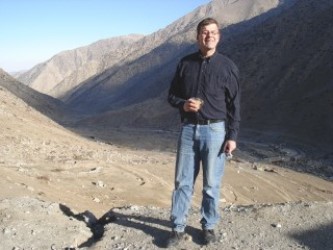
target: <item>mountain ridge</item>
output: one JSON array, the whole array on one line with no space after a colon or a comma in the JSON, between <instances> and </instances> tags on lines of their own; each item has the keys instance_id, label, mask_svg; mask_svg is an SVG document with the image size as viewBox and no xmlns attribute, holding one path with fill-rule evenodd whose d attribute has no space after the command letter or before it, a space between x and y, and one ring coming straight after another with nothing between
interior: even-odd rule
<instances>
[{"instance_id":1,"label":"mountain ridge","mask_svg":"<svg viewBox=\"0 0 333 250\"><path fill-rule=\"evenodd\" d=\"M33 108L41 113L46 116L59 123L63 123L69 122L74 115L69 107L61 101L57 99L47 95L39 92L31 88L20 82L5 71L0 68L0 87L4 88L12 94L18 98L23 101L29 106Z\"/></svg>"},{"instance_id":2,"label":"mountain ridge","mask_svg":"<svg viewBox=\"0 0 333 250\"><path fill-rule=\"evenodd\" d=\"M313 0L305 1L239 1L215 1L200 7L161 30L136 41L132 47L125 51L117 50L117 62L99 74L94 75L73 87L61 96L62 100L79 113L89 116L77 123L82 125L102 121L105 126L118 127L145 127L161 129L177 129L179 122L177 111L170 108L166 101L167 90L178 60L184 55L196 50L195 39L195 24L204 16L219 13L216 17L222 24L222 42L217 49L235 61L240 68L243 95L242 102L242 125L241 134L247 135L247 131L261 131L260 135L267 131L272 139L282 141L286 137L304 141L310 145L314 142L322 147L331 146L333 122L329 114L333 112L329 94L331 90L333 76L330 70L332 64L330 59L332 51L332 30L330 26L333 1L318 2ZM138 52L134 51L138 46L143 48ZM265 138L255 133L256 138ZM111 53L105 57L112 57ZM123 60L118 59L125 55ZM242 18L238 12L242 12ZM152 107L158 107L157 111Z\"/></svg>"},{"instance_id":3,"label":"mountain ridge","mask_svg":"<svg viewBox=\"0 0 333 250\"><path fill-rule=\"evenodd\" d=\"M176 22L166 27L163 32L168 35L167 41L155 48L149 53L140 53L141 57L118 68L110 68L107 72L103 73L105 80L92 79L92 81L81 84L78 91L73 93L71 97L66 99L66 103L74 107L87 106L83 111L87 112L91 109L91 113L107 111L103 107L119 108L123 106L124 98L128 89L133 88L131 92L136 93L137 96L141 94L141 97L136 97L136 101L134 101L135 97L131 94L132 100L126 99L130 102L126 105L137 103L146 99L146 95L149 91L145 91L133 90L142 86L146 89L159 89L154 93L150 94L148 98L156 97L160 93L168 86L178 60L184 55L188 53L196 47L195 40L195 29L197 22L207 15L216 15L220 22L224 24L224 20L228 20L228 24L241 21L257 14L257 11L248 12L248 5L244 7L247 10L244 15L238 15L239 7L238 1L233 4L227 4L223 1L214 1L205 6L198 8L191 13L180 19ZM261 11L277 6L280 1L269 1L269 3L262 1L251 1L255 6L259 6ZM220 14L220 8L226 8L227 17ZM153 34L158 37L162 31ZM266 5L266 9L262 9L262 4ZM177 27L183 27L180 32ZM230 8L233 12L227 12ZM163 76L158 76L162 72ZM101 102L101 108L98 107ZM94 102L97 98L98 102Z\"/></svg>"},{"instance_id":4,"label":"mountain ridge","mask_svg":"<svg viewBox=\"0 0 333 250\"><path fill-rule=\"evenodd\" d=\"M104 58L107 53L113 53L120 47L127 46L143 37L144 35L132 34L130 35L99 40L89 45L70 50L63 51L55 55L45 62L37 65L28 71L25 72L17 77L20 81L40 92L56 97L71 89L72 86L89 76L97 73L107 66L106 60ZM67 85L62 83L67 80Z\"/></svg>"}]
</instances>

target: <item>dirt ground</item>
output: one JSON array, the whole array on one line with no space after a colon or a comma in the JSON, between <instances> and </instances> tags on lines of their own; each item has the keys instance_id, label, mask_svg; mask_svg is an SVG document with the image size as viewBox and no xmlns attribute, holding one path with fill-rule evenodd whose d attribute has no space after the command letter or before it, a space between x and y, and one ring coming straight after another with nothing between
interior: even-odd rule
<instances>
[{"instance_id":1,"label":"dirt ground","mask_svg":"<svg viewBox=\"0 0 333 250\"><path fill-rule=\"evenodd\" d=\"M170 197L172 193L175 158L175 135L161 136L159 146L155 145L160 132L154 135L155 141L148 136L146 147L128 146L127 135L122 137L120 132L109 133L114 140L100 142L98 134L92 135L90 130L89 140L78 138L72 133L73 138L59 136L32 151L24 144L12 150L18 154L9 154L1 163L1 174L0 231L1 249L157 249L164 248L164 243L170 231L169 218ZM329 178L293 170L289 165L298 165L305 162L303 155L291 149L278 149L274 146L254 144L249 151L243 144L244 152L240 149L236 152L233 159L227 163L222 190L221 209L222 219L217 229L218 242L209 246L203 246L200 239L200 230L201 174L197 180L186 238L182 244L180 249L332 249L333 197L333 183ZM137 132L132 132L131 138L135 141L145 142ZM68 142L58 142L59 138Z\"/></svg>"},{"instance_id":2,"label":"dirt ground","mask_svg":"<svg viewBox=\"0 0 333 250\"><path fill-rule=\"evenodd\" d=\"M94 249L158 249L164 247L163 243L170 230L169 219L170 198L173 187L173 182L177 133L169 131L117 130L94 128L64 128L32 109L22 101L14 97L4 90L0 90L1 97L0 110L1 121L0 128L0 249L75 249L79 248ZM215 245L203 247L200 240L199 211L201 199L201 176L199 175L193 199L193 204L189 220L188 235L181 248L188 249L332 249L333 202L332 162L309 158L301 149L272 144L263 144L240 140L239 148L231 161L227 163L222 189L221 208L222 219L217 229L219 240Z\"/></svg>"}]
</instances>

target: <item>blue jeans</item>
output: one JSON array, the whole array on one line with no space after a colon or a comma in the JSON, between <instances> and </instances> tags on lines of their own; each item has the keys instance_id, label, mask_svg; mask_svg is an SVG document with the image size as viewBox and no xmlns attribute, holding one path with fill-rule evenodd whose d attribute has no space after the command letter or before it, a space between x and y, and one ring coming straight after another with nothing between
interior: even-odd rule
<instances>
[{"instance_id":1,"label":"blue jeans","mask_svg":"<svg viewBox=\"0 0 333 250\"><path fill-rule=\"evenodd\" d=\"M175 184L175 188L172 195L171 220L174 231L183 232L186 226L186 220L190 205L195 181L200 169L200 162L202 163L203 179L202 201L201 210L202 220L201 218L202 229L213 229L219 219L219 207L218 207L222 177L224 172L225 159L225 155L222 151L222 146L225 139L225 122L219 122L206 125L183 124L181 130L178 142L178 147L176 163Z\"/></svg>"}]
</instances>

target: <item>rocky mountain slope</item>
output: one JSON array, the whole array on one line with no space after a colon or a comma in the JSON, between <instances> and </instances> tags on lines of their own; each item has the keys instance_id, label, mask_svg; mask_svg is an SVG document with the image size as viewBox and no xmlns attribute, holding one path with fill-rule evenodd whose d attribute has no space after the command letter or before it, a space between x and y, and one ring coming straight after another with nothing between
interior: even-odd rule
<instances>
[{"instance_id":1,"label":"rocky mountain slope","mask_svg":"<svg viewBox=\"0 0 333 250\"><path fill-rule=\"evenodd\" d=\"M197 8L196 10L171 24L165 28L135 41L125 43L127 37L117 39L122 41L121 46L111 39L103 42L99 42L73 51L63 52L53 57L47 62L37 66L19 78L23 82L36 89L45 93L53 95L57 89L63 89L62 94L55 95L69 102L82 102L91 89L97 89L97 93L102 94L107 87L106 95L109 95L114 86L135 85L144 77L146 81L145 86L154 97L160 92L161 86L155 86L156 93L151 89L157 83L152 84L150 75L154 75L159 79L164 76L169 76L174 69L168 65L170 61L174 65L175 61L180 58L180 54L184 54L183 50L188 48L195 40L195 34L193 29L199 20L208 15L218 15L223 25L227 25L249 19L278 5L279 1L277 0L264 1L260 0L252 0L247 2L237 1L231 3L224 1L214 1L207 5ZM91 75L89 65L95 63L98 65L98 70ZM67 75L72 71L76 78L71 79L67 79ZM80 70L76 70L79 66L85 69L84 76ZM159 69L163 67L168 69L166 73ZM99 51L98 56L93 56L92 50L95 54ZM220 13L221 8L225 10L225 13ZM84 78L88 80L81 84ZM104 104L95 104L100 107ZM90 94L96 96L95 92ZM104 103L105 99L99 102ZM45 77L51 78L53 79L45 79ZM82 96L80 100L76 99ZM74 87L79 84L80 86Z\"/></svg>"},{"instance_id":2,"label":"rocky mountain slope","mask_svg":"<svg viewBox=\"0 0 333 250\"><path fill-rule=\"evenodd\" d=\"M0 86L4 91L8 91L14 96L25 102L27 106L27 109L31 110L31 107L37 110L41 113L50 118L58 122L65 122L71 120L70 118L73 114L68 106L67 106L62 102L57 99L51 97L47 95L41 93L28 87L15 79L6 72L0 68Z\"/></svg>"},{"instance_id":3,"label":"rocky mountain slope","mask_svg":"<svg viewBox=\"0 0 333 250\"><path fill-rule=\"evenodd\" d=\"M100 129L93 126L77 134L58 124L32 107L29 103L45 108L45 113L50 113L48 99L43 99L28 87L24 88L1 70L0 77L0 234L0 249L164 249L165 240L170 232L169 213L173 184L176 136L165 132L132 130L115 131L108 129ZM202 184L198 181L193 196L193 207L190 212L187 234L181 246L187 249L267 249L332 249L331 238L333 216L332 203L333 170L320 161L310 160L301 153L285 147L247 142L227 165L223 183L221 205L222 220L216 230L219 242L207 247L202 246L199 222ZM22 88L21 92L12 91ZM98 139L104 138L104 143Z\"/></svg>"},{"instance_id":4,"label":"rocky mountain slope","mask_svg":"<svg viewBox=\"0 0 333 250\"><path fill-rule=\"evenodd\" d=\"M167 46L156 34L140 40L147 53L135 54L135 47L129 49L124 62L74 88L62 97L80 112L79 99L90 117L83 120L73 116L72 111L64 103L25 86L0 69L0 249L163 249L170 231L169 214L173 184L177 136L172 130L178 127L178 113L166 104L166 91L177 60L182 55L194 50L193 28L201 17L221 10L218 4L229 4L243 15L248 14L248 21L227 26L223 29L224 39L220 49L238 64L242 72L243 98L243 133L233 159L227 162L223 184L220 210L223 218L215 230L219 241L209 246L203 246L200 235L201 181L196 184L185 238L180 247L184 249L287 249L332 250L333 211L332 127L332 50L332 1L281 1L279 7L255 18L251 18L261 5L272 4L278 1L246 1L215 1L192 13L168 27L173 36ZM278 143L281 134L292 136L291 141L305 143L321 153L317 158L288 143ZM93 86L100 90L89 95L88 89ZM156 48L149 44L149 39L156 42ZM264 143L269 136L274 143ZM326 151L320 152L320 146L326 146ZM230 9L224 16L234 13ZM189 31L182 34L183 28Z\"/></svg>"},{"instance_id":5,"label":"rocky mountain slope","mask_svg":"<svg viewBox=\"0 0 333 250\"><path fill-rule=\"evenodd\" d=\"M118 127L128 126L153 127L159 129L176 129L179 121L176 110L171 109L166 102L166 93L178 60L184 55L197 49L195 42L195 27L198 21L207 16L212 16L218 19L222 25L222 41L219 50L233 59L240 68L243 94L242 101L242 125L241 136L284 142L287 138L289 142L305 144L314 146L313 150L332 152L333 120L331 115L333 107L331 99L332 85L332 33L332 1L296 1L292 0L282 1L275 0L227 1L215 0L208 4L202 6L163 29L142 38L127 45L121 46L111 53L103 53L102 71L80 77L79 71L73 71L79 77L69 81L65 80L53 87L53 90L61 89L58 96L79 113L83 113L89 117L79 123ZM89 78L81 82L75 80Z\"/></svg>"},{"instance_id":6,"label":"rocky mountain slope","mask_svg":"<svg viewBox=\"0 0 333 250\"><path fill-rule=\"evenodd\" d=\"M332 64L332 21L333 1L287 1L278 7L249 20L225 27L222 31L223 35L219 50L233 59L239 67L241 72L242 96L242 136L250 136L259 140L268 138L273 141L290 142L313 145L313 150L332 152L333 130L333 125L332 84L333 79ZM167 89L176 66L177 59L185 53L196 50L196 46L182 40L180 48L175 41L183 36L179 34L170 39L170 44L163 44L150 53L103 79L96 78L79 89L68 99L68 103L76 107L88 107L85 111L93 114L97 112L102 114L95 115L82 123L93 123L95 119L102 122L104 126L133 126L163 128L176 128L179 121L175 110L170 109L166 101ZM128 76L128 80L116 88L113 84L120 82L121 76ZM140 68L140 73L130 78L129 70L133 70ZM195 35L189 31L184 36L190 37ZM213 1L211 7L216 6L217 1ZM164 57L163 64L159 59ZM215 10L223 10L221 6Z\"/></svg>"},{"instance_id":7,"label":"rocky mountain slope","mask_svg":"<svg viewBox=\"0 0 333 250\"><path fill-rule=\"evenodd\" d=\"M163 248L170 231L169 216L170 200L173 184L176 136L163 132L131 130L118 131L107 129L103 130L87 128L86 134L79 135L68 130L36 110L30 104L39 103L38 107L44 106L44 114L54 114L47 99L38 98L45 95L38 94L28 88L22 93L13 91L23 86L13 87L19 83L1 70L0 75L0 223L0 249L159 249ZM332 249L332 223L333 219L332 170L328 171L321 162L305 161L304 156L288 148L278 148L263 144L246 144L250 150L238 151L233 160L227 163L222 191L221 208L222 220L215 230L219 241L207 247L202 245L199 222L200 218L201 182L197 183L193 198L193 207L189 214L189 225L181 247L188 249L284 249L289 248L316 249L327 250ZM315 166L322 166L322 176L315 170ZM107 138L107 143L100 142L98 137ZM297 167L298 172L291 170L293 165ZM25 100L20 99L18 95L22 96Z\"/></svg>"},{"instance_id":8,"label":"rocky mountain slope","mask_svg":"<svg viewBox=\"0 0 333 250\"><path fill-rule=\"evenodd\" d=\"M119 66L110 68L101 74L87 81L82 83L66 98L66 102L72 106L79 109L84 106L84 112L92 114L122 108L126 106L139 103L158 96L169 86L171 78L180 57L196 49L195 41L196 37L195 30L197 23L206 16L214 16L225 26L241 22L247 20L275 7L280 3L276 0L264 1L259 0L243 1L237 1L231 2L217 0L198 8L192 12L163 29L158 31L134 44L136 51ZM140 43L144 41L146 46L142 47Z\"/></svg>"},{"instance_id":9,"label":"rocky mountain slope","mask_svg":"<svg viewBox=\"0 0 333 250\"><path fill-rule=\"evenodd\" d=\"M54 56L47 61L39 64L28 71L21 74L17 77L19 80L32 88L38 91L55 97L59 97L74 87L79 83L89 78L94 75L102 72L109 67L117 63L120 56L120 52L122 57L127 48L133 43L143 37L142 35L133 35L124 36L101 40L90 45L67 51L64 51Z\"/></svg>"},{"instance_id":10,"label":"rocky mountain slope","mask_svg":"<svg viewBox=\"0 0 333 250\"><path fill-rule=\"evenodd\" d=\"M308 145L314 144L314 150L326 148L328 152L332 152L333 130L333 104L332 100L333 86L333 46L331 42L333 38L333 28L331 24L333 20L333 1L297 1L294 6L244 33L225 41L222 49L234 59L239 66L242 73L243 103L243 127L262 130L268 133L279 135L283 134L288 135L293 139L297 139Z\"/></svg>"}]
</instances>

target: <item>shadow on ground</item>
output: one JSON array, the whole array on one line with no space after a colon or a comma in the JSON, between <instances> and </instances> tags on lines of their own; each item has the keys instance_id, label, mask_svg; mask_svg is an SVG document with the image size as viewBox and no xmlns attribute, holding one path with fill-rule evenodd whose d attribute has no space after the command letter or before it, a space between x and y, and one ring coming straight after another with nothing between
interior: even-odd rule
<instances>
[{"instance_id":1,"label":"shadow on ground","mask_svg":"<svg viewBox=\"0 0 333 250\"><path fill-rule=\"evenodd\" d=\"M85 222L92 232L92 236L84 242L79 245L78 248L91 247L98 242L102 240L105 232L105 226L110 223L113 223L121 226L135 229L143 232L148 235L152 236L153 239L152 243L160 248L166 248L166 242L170 234L170 230L161 229L161 227L171 228L170 222L159 218L150 217L138 215L133 215L123 214L119 212L115 212L114 209L111 209L100 218L98 219L89 211L84 211L86 212L76 214L72 212L70 208L62 204L59 205L61 211L67 216ZM201 246L203 243L201 239L201 230L187 225L186 232L191 237L193 242Z\"/></svg>"},{"instance_id":2,"label":"shadow on ground","mask_svg":"<svg viewBox=\"0 0 333 250\"><path fill-rule=\"evenodd\" d=\"M296 232L291 234L290 236L295 239L302 245L312 250L332 250L333 248L333 222L327 224L313 229L300 232Z\"/></svg>"}]
</instances>

